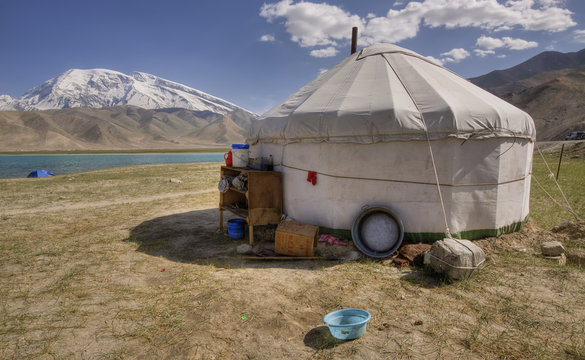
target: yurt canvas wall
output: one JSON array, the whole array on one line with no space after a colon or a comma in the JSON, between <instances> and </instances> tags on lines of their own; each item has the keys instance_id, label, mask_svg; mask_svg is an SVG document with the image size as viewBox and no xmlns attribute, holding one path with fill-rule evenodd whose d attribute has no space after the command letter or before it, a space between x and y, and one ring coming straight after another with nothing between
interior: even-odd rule
<instances>
[{"instance_id":1,"label":"yurt canvas wall","mask_svg":"<svg viewBox=\"0 0 585 360\"><path fill-rule=\"evenodd\" d=\"M273 156L277 170L283 172L284 212L295 220L333 229L350 229L354 220L365 206L382 205L389 207L402 219L406 236L412 239L431 240L442 237L447 224L451 232L472 239L517 230L529 213L530 178L533 144L535 137L533 121L527 114L449 71L408 50L393 45L377 44L352 55L270 110L252 125L248 138L252 158ZM446 213L442 212L434 169L436 169ZM317 171L317 184L307 181L307 171Z\"/></svg>"}]
</instances>

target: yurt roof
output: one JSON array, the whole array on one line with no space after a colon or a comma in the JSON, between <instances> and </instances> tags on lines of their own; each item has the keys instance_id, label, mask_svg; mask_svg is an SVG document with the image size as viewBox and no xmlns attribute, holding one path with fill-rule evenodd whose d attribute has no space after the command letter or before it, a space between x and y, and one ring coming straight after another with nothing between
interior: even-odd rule
<instances>
[{"instance_id":1,"label":"yurt roof","mask_svg":"<svg viewBox=\"0 0 585 360\"><path fill-rule=\"evenodd\" d=\"M268 111L252 124L248 138L248 143L267 142L285 143L296 142L341 142L370 143L399 140L426 139L427 132L430 139L451 138L513 137L535 139L534 123L528 114L473 84L467 80L412 51L391 44L375 44L351 55Z\"/></svg>"}]
</instances>

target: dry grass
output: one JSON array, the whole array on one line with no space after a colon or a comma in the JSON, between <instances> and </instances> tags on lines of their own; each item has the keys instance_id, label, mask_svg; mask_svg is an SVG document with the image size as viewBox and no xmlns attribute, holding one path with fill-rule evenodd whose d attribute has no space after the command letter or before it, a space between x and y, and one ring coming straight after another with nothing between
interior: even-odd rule
<instances>
[{"instance_id":1,"label":"dry grass","mask_svg":"<svg viewBox=\"0 0 585 360\"><path fill-rule=\"evenodd\" d=\"M243 262L233 248L242 243L217 232L217 180L219 164L181 164L132 167L41 179L0 179L0 225L0 358L80 358L103 359L140 358L249 359L301 358L306 359L473 359L585 359L585 272L576 266L565 266L537 257L539 242L557 235L537 229L538 223L550 227L570 218L553 207L543 194L535 190L532 203L533 223L524 232L482 242L489 255L489 265L469 281L450 282L423 269L386 267L378 261L364 259L354 263L320 262ZM366 308L373 316L365 336L354 341L340 342L332 338L320 320L327 312L344 307ZM585 169L582 159L572 159L575 172L565 172L564 185L582 216L584 198L575 184ZM571 237L571 247L583 247L583 239ZM182 184L168 183L171 177L183 180ZM535 160L535 174L543 170Z\"/></svg>"}]
</instances>

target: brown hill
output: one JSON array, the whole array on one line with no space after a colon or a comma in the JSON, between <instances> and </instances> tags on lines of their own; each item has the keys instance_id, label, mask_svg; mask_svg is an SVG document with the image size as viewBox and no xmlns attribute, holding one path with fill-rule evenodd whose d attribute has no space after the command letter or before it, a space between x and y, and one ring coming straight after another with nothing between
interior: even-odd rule
<instances>
[{"instance_id":1,"label":"brown hill","mask_svg":"<svg viewBox=\"0 0 585 360\"><path fill-rule=\"evenodd\" d=\"M82 108L42 111L0 111L0 151L72 150L179 149L224 146L230 143L242 142L253 115L239 110L223 115L207 112L200 112L181 109L165 109L153 110L130 106L121 106L110 108L96 109Z\"/></svg>"},{"instance_id":2,"label":"brown hill","mask_svg":"<svg viewBox=\"0 0 585 360\"><path fill-rule=\"evenodd\" d=\"M485 89L498 96L505 97L519 93L525 90L548 82L560 77L565 76L576 70L577 69L572 68L570 69L566 69L551 71L542 72L528 78L512 82L501 86L487 88Z\"/></svg>"},{"instance_id":3,"label":"brown hill","mask_svg":"<svg viewBox=\"0 0 585 360\"><path fill-rule=\"evenodd\" d=\"M189 135L197 138L212 139L217 143L225 144L240 143L244 141L242 134L246 134L250 125L249 117L245 117L247 113L242 110L236 110L223 116L221 121L215 121L210 123L201 129L193 132Z\"/></svg>"},{"instance_id":4,"label":"brown hill","mask_svg":"<svg viewBox=\"0 0 585 360\"><path fill-rule=\"evenodd\" d=\"M552 140L563 140L565 136L572 131L585 130L585 67L563 71L561 76L528 88L518 93L508 94L502 98L529 113L534 118L537 134L537 140L541 141ZM539 83L538 78L526 79L527 82ZM541 79L551 74L542 74Z\"/></svg>"},{"instance_id":5,"label":"brown hill","mask_svg":"<svg viewBox=\"0 0 585 360\"><path fill-rule=\"evenodd\" d=\"M469 79L473 83L485 89L488 89L503 86L521 80L526 79L535 75L545 72L572 68L576 68L585 64L585 49L575 52L563 53L552 51L543 52L531 58L526 61L515 66L504 70L497 70L481 76Z\"/></svg>"},{"instance_id":6,"label":"brown hill","mask_svg":"<svg viewBox=\"0 0 585 360\"><path fill-rule=\"evenodd\" d=\"M537 140L563 140L566 135L572 131L585 131L583 108L585 104L585 49L577 52L565 53L550 51L541 53L522 63L508 69L493 71L489 73L469 80L479 86L506 100L529 113L533 117L536 126Z\"/></svg>"}]
</instances>

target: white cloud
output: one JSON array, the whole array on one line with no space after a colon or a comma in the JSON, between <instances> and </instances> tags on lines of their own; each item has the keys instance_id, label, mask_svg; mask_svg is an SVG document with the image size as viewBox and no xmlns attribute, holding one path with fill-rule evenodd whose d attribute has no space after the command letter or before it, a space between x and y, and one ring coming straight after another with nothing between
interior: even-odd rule
<instances>
[{"instance_id":1,"label":"white cloud","mask_svg":"<svg viewBox=\"0 0 585 360\"><path fill-rule=\"evenodd\" d=\"M470 53L466 50L462 48L455 48L447 52L442 53L441 56L443 57L442 61L445 62L453 62L457 63L466 58L470 56Z\"/></svg>"},{"instance_id":2,"label":"white cloud","mask_svg":"<svg viewBox=\"0 0 585 360\"><path fill-rule=\"evenodd\" d=\"M530 48L537 47L539 43L532 41L528 41L521 39L517 38L505 37L501 39L505 42L506 47L512 50L522 50Z\"/></svg>"},{"instance_id":3,"label":"white cloud","mask_svg":"<svg viewBox=\"0 0 585 360\"><path fill-rule=\"evenodd\" d=\"M282 0L274 3L265 3L260 10L260 16L271 22L282 19L287 32L291 35L291 40L303 47L311 47L320 46L337 47L338 43L351 38L351 27L358 26L360 30L359 44L366 46L376 42L398 43L404 40L416 37L421 27L435 28L442 27L447 29L464 28L476 28L488 31L498 31L520 29L527 31L560 32L574 26L573 13L564 7L564 2L557 0L509 0L501 2L497 0L441 0L395 1L384 17L369 13L364 18L346 11L339 6L306 1ZM536 42L524 42L512 38L507 42L503 38L495 40L504 41L507 48L522 49L535 46ZM490 45L486 42L493 38L485 37L486 44L476 45L484 50L492 50L503 46L498 43Z\"/></svg>"},{"instance_id":4,"label":"white cloud","mask_svg":"<svg viewBox=\"0 0 585 360\"><path fill-rule=\"evenodd\" d=\"M310 53L311 56L320 58L331 57L337 55L338 51L335 47L331 46L326 48L313 50Z\"/></svg>"},{"instance_id":5,"label":"white cloud","mask_svg":"<svg viewBox=\"0 0 585 360\"><path fill-rule=\"evenodd\" d=\"M421 2L410 1L402 10L389 10L385 18L388 22L388 26L401 33L405 34L403 40L408 38L402 27L404 23L414 24L416 30L414 36L418 31L419 26L454 28L472 27L495 31L502 30L518 29L553 32L563 31L577 24L572 19L572 12L559 6L559 2L551 0L509 0L504 3L500 3L495 0L425 0ZM376 36L372 32L371 36Z\"/></svg>"},{"instance_id":6,"label":"white cloud","mask_svg":"<svg viewBox=\"0 0 585 360\"><path fill-rule=\"evenodd\" d=\"M403 40L415 37L420 29L420 18L406 14L403 16L399 16L395 15L400 11L390 10L387 17L378 17L369 19L366 26L363 29L359 41L365 45L369 45L377 42L390 43L397 43Z\"/></svg>"},{"instance_id":7,"label":"white cloud","mask_svg":"<svg viewBox=\"0 0 585 360\"><path fill-rule=\"evenodd\" d=\"M537 0L537 1L541 6L546 7L551 7L556 6L563 5L565 1L563 0Z\"/></svg>"},{"instance_id":8,"label":"white cloud","mask_svg":"<svg viewBox=\"0 0 585 360\"><path fill-rule=\"evenodd\" d=\"M325 3L319 3L303 2L295 3L291 0L283 0L273 4L264 4L261 8L260 16L264 17L270 22L280 18L285 18L285 25L286 29L291 35L291 40L298 43L302 47L307 47L333 45L337 45L336 40L347 39L351 39L351 29L353 26L364 27L364 22L359 16L351 14L336 6L329 5Z\"/></svg>"},{"instance_id":9,"label":"white cloud","mask_svg":"<svg viewBox=\"0 0 585 360\"><path fill-rule=\"evenodd\" d=\"M432 62L442 66L444 62L440 59L438 59L432 56L426 56L425 58Z\"/></svg>"},{"instance_id":10,"label":"white cloud","mask_svg":"<svg viewBox=\"0 0 585 360\"><path fill-rule=\"evenodd\" d=\"M526 30L539 30L553 32L562 31L575 24L571 17L572 13L566 9L545 5L529 0L508 1L503 4L490 0L452 0L448 2L440 0L426 0L427 8L424 21L432 27L443 25L448 28L463 27L475 27L494 30L520 28Z\"/></svg>"},{"instance_id":11,"label":"white cloud","mask_svg":"<svg viewBox=\"0 0 585 360\"><path fill-rule=\"evenodd\" d=\"M260 37L260 41L265 42L273 42L275 41L275 37L273 35L269 34L265 34Z\"/></svg>"},{"instance_id":12,"label":"white cloud","mask_svg":"<svg viewBox=\"0 0 585 360\"><path fill-rule=\"evenodd\" d=\"M493 50L489 50L475 49L473 50L476 55L477 56L481 57L485 57L488 55L494 55L495 53L495 51Z\"/></svg>"},{"instance_id":13,"label":"white cloud","mask_svg":"<svg viewBox=\"0 0 585 360\"><path fill-rule=\"evenodd\" d=\"M490 50L503 47L505 45L503 40L482 35L481 37L477 39L476 43L476 47L477 46L483 49Z\"/></svg>"},{"instance_id":14,"label":"white cloud","mask_svg":"<svg viewBox=\"0 0 585 360\"><path fill-rule=\"evenodd\" d=\"M585 43L585 30L575 30L573 33L573 40L579 43Z\"/></svg>"},{"instance_id":15,"label":"white cloud","mask_svg":"<svg viewBox=\"0 0 585 360\"><path fill-rule=\"evenodd\" d=\"M436 58L432 56L425 56L426 59L437 64L442 66L447 63L457 63L466 58L470 56L470 53L466 50L462 48L455 48L447 52L441 53L441 58Z\"/></svg>"},{"instance_id":16,"label":"white cloud","mask_svg":"<svg viewBox=\"0 0 585 360\"><path fill-rule=\"evenodd\" d=\"M320 68L319 71L319 75L321 75L328 71L329 69L324 68Z\"/></svg>"},{"instance_id":17,"label":"white cloud","mask_svg":"<svg viewBox=\"0 0 585 360\"><path fill-rule=\"evenodd\" d=\"M522 50L530 48L537 47L539 43L532 41L528 41L523 39L507 37L499 38L495 38L482 35L476 42L476 46L482 49L476 49L476 53L483 54L478 56L484 56L490 53L486 52L491 50L493 55L493 49L502 48L506 48L512 50Z\"/></svg>"},{"instance_id":18,"label":"white cloud","mask_svg":"<svg viewBox=\"0 0 585 360\"><path fill-rule=\"evenodd\" d=\"M504 54L499 54L501 55L497 55L496 57L502 59L506 58L508 56Z\"/></svg>"}]
</instances>

